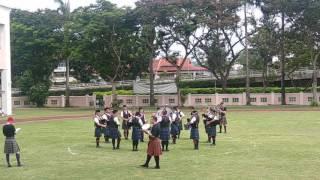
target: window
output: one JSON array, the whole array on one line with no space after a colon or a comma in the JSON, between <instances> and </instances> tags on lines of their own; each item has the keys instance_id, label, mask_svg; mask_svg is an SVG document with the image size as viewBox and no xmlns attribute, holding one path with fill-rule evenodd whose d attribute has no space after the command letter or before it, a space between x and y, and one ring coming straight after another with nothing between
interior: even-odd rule
<instances>
[{"instance_id":1,"label":"window","mask_svg":"<svg viewBox=\"0 0 320 180\"><path fill-rule=\"evenodd\" d=\"M142 103L145 104L149 104L149 99L142 99Z\"/></svg>"},{"instance_id":2,"label":"window","mask_svg":"<svg viewBox=\"0 0 320 180\"><path fill-rule=\"evenodd\" d=\"M133 104L133 100L131 99L126 99L126 103L129 104Z\"/></svg>"},{"instance_id":3,"label":"window","mask_svg":"<svg viewBox=\"0 0 320 180\"><path fill-rule=\"evenodd\" d=\"M289 102L296 102L296 97L289 97Z\"/></svg>"},{"instance_id":4,"label":"window","mask_svg":"<svg viewBox=\"0 0 320 180\"><path fill-rule=\"evenodd\" d=\"M154 99L154 103L157 104L158 103L158 99Z\"/></svg>"},{"instance_id":5,"label":"window","mask_svg":"<svg viewBox=\"0 0 320 180\"><path fill-rule=\"evenodd\" d=\"M200 98L196 98L195 101L195 103L202 103L202 99Z\"/></svg>"},{"instance_id":6,"label":"window","mask_svg":"<svg viewBox=\"0 0 320 180\"><path fill-rule=\"evenodd\" d=\"M169 99L169 104L171 104L175 103L175 99Z\"/></svg>"},{"instance_id":7,"label":"window","mask_svg":"<svg viewBox=\"0 0 320 180\"><path fill-rule=\"evenodd\" d=\"M227 98L222 98L222 101L226 103L230 102L229 101L229 99Z\"/></svg>"},{"instance_id":8,"label":"window","mask_svg":"<svg viewBox=\"0 0 320 180\"><path fill-rule=\"evenodd\" d=\"M234 98L231 100L235 103L239 102L239 98Z\"/></svg>"},{"instance_id":9,"label":"window","mask_svg":"<svg viewBox=\"0 0 320 180\"><path fill-rule=\"evenodd\" d=\"M58 101L56 100L51 100L51 105L57 105L58 103Z\"/></svg>"},{"instance_id":10,"label":"window","mask_svg":"<svg viewBox=\"0 0 320 180\"><path fill-rule=\"evenodd\" d=\"M20 105L20 101L14 101L14 105L17 105L15 106Z\"/></svg>"},{"instance_id":11,"label":"window","mask_svg":"<svg viewBox=\"0 0 320 180\"><path fill-rule=\"evenodd\" d=\"M256 98L250 98L251 103L252 102L256 102L257 101Z\"/></svg>"},{"instance_id":12,"label":"window","mask_svg":"<svg viewBox=\"0 0 320 180\"><path fill-rule=\"evenodd\" d=\"M263 102L267 102L267 98L263 97L259 99L261 100L259 101Z\"/></svg>"},{"instance_id":13,"label":"window","mask_svg":"<svg viewBox=\"0 0 320 180\"><path fill-rule=\"evenodd\" d=\"M212 101L212 99L210 98L205 98L205 103L211 103Z\"/></svg>"},{"instance_id":14,"label":"window","mask_svg":"<svg viewBox=\"0 0 320 180\"><path fill-rule=\"evenodd\" d=\"M30 105L30 101L24 101L24 105Z\"/></svg>"},{"instance_id":15,"label":"window","mask_svg":"<svg viewBox=\"0 0 320 180\"><path fill-rule=\"evenodd\" d=\"M308 97L308 102L312 102L313 101L313 97Z\"/></svg>"}]
</instances>

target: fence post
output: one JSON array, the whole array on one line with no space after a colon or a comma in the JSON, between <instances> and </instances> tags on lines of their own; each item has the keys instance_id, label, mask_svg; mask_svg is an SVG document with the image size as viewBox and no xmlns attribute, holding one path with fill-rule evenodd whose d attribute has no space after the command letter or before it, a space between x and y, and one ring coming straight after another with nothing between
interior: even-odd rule
<instances>
[{"instance_id":1,"label":"fence post","mask_svg":"<svg viewBox=\"0 0 320 180\"><path fill-rule=\"evenodd\" d=\"M139 104L139 98L137 94L135 96L135 105L136 107L140 107Z\"/></svg>"},{"instance_id":2,"label":"fence post","mask_svg":"<svg viewBox=\"0 0 320 180\"><path fill-rule=\"evenodd\" d=\"M299 103L300 105L304 105L304 94L305 93L301 92L299 94Z\"/></svg>"},{"instance_id":3,"label":"fence post","mask_svg":"<svg viewBox=\"0 0 320 180\"><path fill-rule=\"evenodd\" d=\"M271 92L271 100L270 104L273 105L275 104L275 93L273 92Z\"/></svg>"},{"instance_id":4,"label":"fence post","mask_svg":"<svg viewBox=\"0 0 320 180\"><path fill-rule=\"evenodd\" d=\"M61 95L61 107L65 107L65 96L63 95Z\"/></svg>"},{"instance_id":5,"label":"fence post","mask_svg":"<svg viewBox=\"0 0 320 180\"><path fill-rule=\"evenodd\" d=\"M244 91L242 94L242 105L246 105L246 93Z\"/></svg>"},{"instance_id":6,"label":"fence post","mask_svg":"<svg viewBox=\"0 0 320 180\"><path fill-rule=\"evenodd\" d=\"M217 93L215 93L215 104L218 105L219 103L219 94Z\"/></svg>"}]
</instances>

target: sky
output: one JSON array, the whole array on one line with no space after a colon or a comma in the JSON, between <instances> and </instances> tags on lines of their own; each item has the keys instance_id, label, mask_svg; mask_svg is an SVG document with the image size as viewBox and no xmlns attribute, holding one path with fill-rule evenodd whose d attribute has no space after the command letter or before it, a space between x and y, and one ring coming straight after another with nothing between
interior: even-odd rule
<instances>
[{"instance_id":1,"label":"sky","mask_svg":"<svg viewBox=\"0 0 320 180\"><path fill-rule=\"evenodd\" d=\"M0 4L3 5L13 8L27 10L31 11L35 11L38 9L50 8L51 9L56 9L58 5L53 1L55 0L0 0ZM74 9L81 6L86 6L96 2L96 0L70 0L72 10L73 9ZM138 0L108 0L111 1L111 2L116 4L120 7L125 6L134 6L134 3Z\"/></svg>"}]
</instances>

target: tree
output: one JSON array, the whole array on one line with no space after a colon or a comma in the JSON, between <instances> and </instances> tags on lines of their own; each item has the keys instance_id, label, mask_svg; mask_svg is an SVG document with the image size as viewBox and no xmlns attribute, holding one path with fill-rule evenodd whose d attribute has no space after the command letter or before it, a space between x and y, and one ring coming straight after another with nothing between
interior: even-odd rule
<instances>
[{"instance_id":1,"label":"tree","mask_svg":"<svg viewBox=\"0 0 320 180\"><path fill-rule=\"evenodd\" d=\"M55 0L53 1L59 4L58 12L63 16L63 24L62 28L64 37L63 40L63 48L61 52L61 58L65 60L66 66L66 88L65 92L66 100L65 104L67 108L68 107L70 106L70 96L69 98L70 90L69 84L70 68L70 59L71 55L70 48L70 26L71 20L70 22L71 16L70 2L69 0L63 1L65 0Z\"/></svg>"},{"instance_id":2,"label":"tree","mask_svg":"<svg viewBox=\"0 0 320 180\"><path fill-rule=\"evenodd\" d=\"M280 16L281 22L278 26L279 32L278 32L280 39L280 45L279 49L280 53L280 58L281 80L281 104L284 105L286 104L285 81L285 68L286 52L285 48L286 30L288 27L286 29L286 25L289 25L290 20L291 22L293 21L292 16L297 10L297 8L301 8L304 6L301 6L303 1L297 0L263 0L261 8L264 14L264 16L270 18L275 19Z\"/></svg>"},{"instance_id":3,"label":"tree","mask_svg":"<svg viewBox=\"0 0 320 180\"><path fill-rule=\"evenodd\" d=\"M239 57L243 49L237 50L235 48L243 46L243 40L246 38L242 34L240 26L240 19L237 12L242 3L238 1L216 1L210 3L210 5L205 12L205 22L210 30L208 34L208 37L201 41L199 46L194 50L193 55L197 61L199 65L208 69L211 71L217 80L221 81L223 90L227 89L227 80L232 69L236 61ZM247 34L248 36L252 34L252 32Z\"/></svg>"},{"instance_id":4,"label":"tree","mask_svg":"<svg viewBox=\"0 0 320 180\"><path fill-rule=\"evenodd\" d=\"M51 84L50 77L53 70L58 65L58 52L60 49L59 43L62 39L62 34L60 30L62 25L61 22L61 17L56 11L50 10L40 10L36 12L31 12L19 10L13 10L11 13L11 31L12 59L12 63L14 86L20 87L23 93L29 96L30 102L35 102L38 106L42 106L48 94L48 91ZM37 99L33 99L35 90L37 93ZM41 90L37 91L41 86Z\"/></svg>"},{"instance_id":5,"label":"tree","mask_svg":"<svg viewBox=\"0 0 320 180\"><path fill-rule=\"evenodd\" d=\"M136 40L135 34L136 30L135 24L126 14L129 9L118 9L115 5L103 0L99 0L97 3L84 8L80 8L76 10L73 22L77 22L72 27L73 40L76 41L74 49L74 58L83 59L87 60L87 64L93 68L103 79L112 83L112 92L113 102L117 102L116 91L116 80L120 80L125 75L129 72L135 60L131 57L135 57L132 46L135 46Z\"/></svg>"},{"instance_id":6,"label":"tree","mask_svg":"<svg viewBox=\"0 0 320 180\"><path fill-rule=\"evenodd\" d=\"M306 59L309 59L312 65L313 69L313 81L312 85L313 99L313 104L316 105L318 104L317 88L318 70L318 63L320 55L320 34L319 36L320 28L320 1L306 0L302 2L301 1L303 9L297 9L299 13L295 13L295 18L296 20L292 28L292 32L295 38L299 42L303 42L303 46L299 46L299 51L296 52L297 56L301 56ZM301 50L305 50L302 53Z\"/></svg>"}]
</instances>

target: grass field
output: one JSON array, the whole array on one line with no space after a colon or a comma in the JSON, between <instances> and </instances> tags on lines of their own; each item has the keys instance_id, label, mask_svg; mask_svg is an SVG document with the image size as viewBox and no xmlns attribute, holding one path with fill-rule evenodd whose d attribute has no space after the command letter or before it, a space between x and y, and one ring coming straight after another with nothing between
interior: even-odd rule
<instances>
[{"instance_id":1,"label":"grass field","mask_svg":"<svg viewBox=\"0 0 320 180\"><path fill-rule=\"evenodd\" d=\"M23 167L7 168L4 155L1 156L0 171L0 179L8 179L12 180L19 179L27 180L32 179L38 180L57 179L115 179L119 180L126 179L173 179L177 180L202 179L319 179L320 175L320 111L301 112L297 111L273 111L269 106L268 111L230 111L228 115L229 125L229 132L225 134L219 134L217 138L217 147L212 147L207 144L202 122L201 125L201 142L199 151L193 150L192 142L188 139L189 131L183 131L183 137L174 145L170 145L171 152L164 152L160 162L161 170L149 169L143 169L139 167L145 160L147 143L139 144L140 152L131 152L131 141L123 140L119 151L113 151L110 144L102 144L102 148L95 148L95 141L93 137L93 124L91 119L81 119L21 124L15 126L22 128L17 136L17 140L21 148ZM25 109L14 111L18 118L28 117L62 115L72 115L92 113L89 109ZM16 165L14 156L12 156L11 164ZM154 167L154 160L152 159L150 166ZM0 136L0 141L2 145L4 138Z\"/></svg>"}]
</instances>

